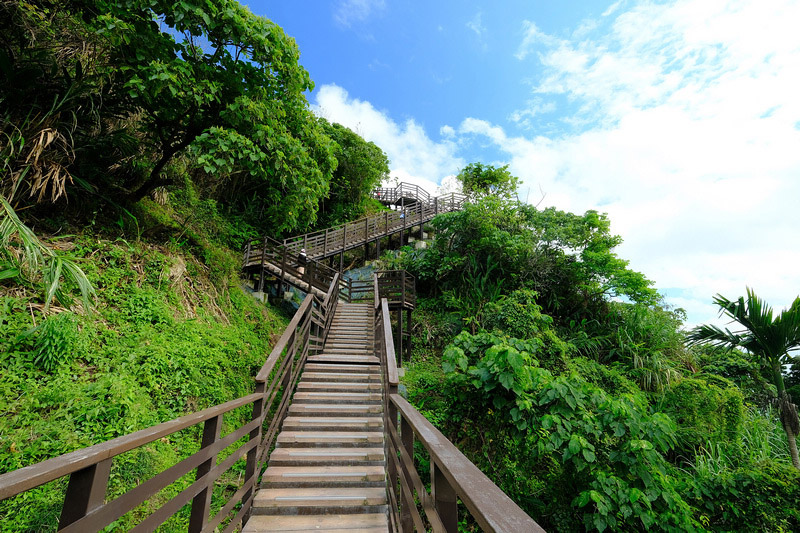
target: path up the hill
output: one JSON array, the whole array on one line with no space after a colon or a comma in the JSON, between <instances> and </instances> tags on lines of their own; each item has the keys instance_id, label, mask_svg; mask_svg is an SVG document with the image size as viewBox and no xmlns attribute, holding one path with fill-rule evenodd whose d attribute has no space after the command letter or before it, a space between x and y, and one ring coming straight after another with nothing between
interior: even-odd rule
<instances>
[{"instance_id":1,"label":"path up the hill","mask_svg":"<svg viewBox=\"0 0 800 533\"><path fill-rule=\"evenodd\" d=\"M338 531L389 532L388 526L381 373L378 359L374 354L373 310L371 305L339 303L322 353L309 357L269 462L253 504L253 513L243 533L259 533L269 531Z\"/></svg>"}]
</instances>

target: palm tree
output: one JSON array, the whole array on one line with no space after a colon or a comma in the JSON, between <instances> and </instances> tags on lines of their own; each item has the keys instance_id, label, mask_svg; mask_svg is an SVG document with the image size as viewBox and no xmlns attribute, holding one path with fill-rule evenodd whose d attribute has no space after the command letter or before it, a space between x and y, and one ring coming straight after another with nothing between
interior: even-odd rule
<instances>
[{"instance_id":1,"label":"palm tree","mask_svg":"<svg viewBox=\"0 0 800 533\"><path fill-rule=\"evenodd\" d=\"M788 440L793 465L800 470L796 438L800 431L800 420L798 419L797 406L791 402L785 390L782 370L782 366L791 361L788 351L800 347L800 297L796 298L788 309L783 311L774 319L771 307L758 297L751 289L746 288L747 298L741 297L734 302L718 294L714 298L714 303L720 307L720 316L727 316L744 328L735 332L712 325L702 325L693 329L687 336L690 345L703 343L730 348L739 347L759 358L759 363L772 372L774 383L777 389L777 401L782 425Z\"/></svg>"}]
</instances>

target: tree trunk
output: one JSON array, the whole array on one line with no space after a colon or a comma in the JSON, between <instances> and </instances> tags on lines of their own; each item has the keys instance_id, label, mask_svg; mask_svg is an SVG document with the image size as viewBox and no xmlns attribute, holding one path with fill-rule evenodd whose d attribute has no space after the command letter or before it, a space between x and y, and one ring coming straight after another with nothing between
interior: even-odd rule
<instances>
[{"instance_id":1,"label":"tree trunk","mask_svg":"<svg viewBox=\"0 0 800 533\"><path fill-rule=\"evenodd\" d=\"M792 432L791 428L784 424L784 429L786 433L790 451L791 459L794 467L800 470L800 458L798 455L798 451L796 439L796 435Z\"/></svg>"}]
</instances>

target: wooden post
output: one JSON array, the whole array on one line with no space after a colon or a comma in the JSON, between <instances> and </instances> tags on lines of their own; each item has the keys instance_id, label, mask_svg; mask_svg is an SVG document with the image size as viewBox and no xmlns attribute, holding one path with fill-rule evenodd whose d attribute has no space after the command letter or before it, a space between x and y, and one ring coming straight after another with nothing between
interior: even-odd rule
<instances>
[{"instance_id":1,"label":"wooden post","mask_svg":"<svg viewBox=\"0 0 800 533\"><path fill-rule=\"evenodd\" d=\"M277 289L278 297L281 298L283 297L282 291L284 286L285 272L287 257L287 252L288 250L286 246L283 246L282 249L281 274L279 284Z\"/></svg>"},{"instance_id":2,"label":"wooden post","mask_svg":"<svg viewBox=\"0 0 800 533\"><path fill-rule=\"evenodd\" d=\"M94 510L103 505L106 495L112 460L109 458L71 474L65 496L58 529L62 529L82 518Z\"/></svg>"},{"instance_id":3,"label":"wooden post","mask_svg":"<svg viewBox=\"0 0 800 533\"><path fill-rule=\"evenodd\" d=\"M327 254L328 231L330 229L326 228L325 231L324 235L323 248L323 253L322 257L324 258Z\"/></svg>"},{"instance_id":4,"label":"wooden post","mask_svg":"<svg viewBox=\"0 0 800 533\"><path fill-rule=\"evenodd\" d=\"M397 317L399 334L398 335L398 340L399 344L398 349L396 352L397 366L402 368L403 364L403 356L404 338L403 315L403 311L402 306L398 311Z\"/></svg>"},{"instance_id":5,"label":"wooden post","mask_svg":"<svg viewBox=\"0 0 800 533\"><path fill-rule=\"evenodd\" d=\"M209 519L211 499L214 485L212 481L199 493L193 498L188 529L189 533L197 533L203 530ZM204 425L201 449L210 446L219 439L221 428L221 414L206 421ZM214 455L199 465L196 471L196 480L207 474L216 463L217 454Z\"/></svg>"},{"instance_id":6,"label":"wooden post","mask_svg":"<svg viewBox=\"0 0 800 533\"><path fill-rule=\"evenodd\" d=\"M343 273L343 255L344 251L343 249L340 253L339 270L339 274Z\"/></svg>"},{"instance_id":7,"label":"wooden post","mask_svg":"<svg viewBox=\"0 0 800 533\"><path fill-rule=\"evenodd\" d=\"M444 526L445 530L449 533L457 533L458 529L458 516L457 499L455 491L450 484L435 461L431 461L431 490L437 512Z\"/></svg>"},{"instance_id":8,"label":"wooden post","mask_svg":"<svg viewBox=\"0 0 800 533\"><path fill-rule=\"evenodd\" d=\"M413 460L414 455L413 453L414 435L413 430L408 422L403 418L401 421L400 434L403 447L403 453ZM401 532L413 531L413 525L411 511L411 507L415 505L415 502L409 501L403 496L400 516ZM393 416L391 410L389 415L394 417L392 419L396 424L397 416L396 407Z\"/></svg>"},{"instance_id":9,"label":"wooden post","mask_svg":"<svg viewBox=\"0 0 800 533\"><path fill-rule=\"evenodd\" d=\"M244 494L242 498L242 504L246 503L252 496L254 492L257 479L258 467L257 463L261 448L261 439L262 423L257 428L252 430L249 436L249 440L258 439L258 445L248 451L246 458L246 465L244 483L246 483L253 478L253 487L249 488ZM262 417L264 402L264 395L266 386L266 382L256 382L254 393L263 395L262 397L253 404L253 410L251 420L256 420ZM243 525L247 522L250 512L248 512L243 521Z\"/></svg>"},{"instance_id":10,"label":"wooden post","mask_svg":"<svg viewBox=\"0 0 800 533\"><path fill-rule=\"evenodd\" d=\"M257 292L263 292L264 285L265 271L265 262L267 242L267 237L265 236L263 240L261 260L260 269L260 276L258 290Z\"/></svg>"}]
</instances>

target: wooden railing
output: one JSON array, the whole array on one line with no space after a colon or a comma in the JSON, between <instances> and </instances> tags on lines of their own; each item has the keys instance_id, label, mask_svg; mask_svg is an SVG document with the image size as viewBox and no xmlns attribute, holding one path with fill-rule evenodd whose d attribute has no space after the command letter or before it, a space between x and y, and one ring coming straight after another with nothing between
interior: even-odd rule
<instances>
[{"instance_id":1,"label":"wooden railing","mask_svg":"<svg viewBox=\"0 0 800 533\"><path fill-rule=\"evenodd\" d=\"M35 464L0 476L0 501L69 475L58 531L69 532L99 531L156 495L163 489L194 471L196 480L134 527L134 531L152 531L187 504L191 505L188 531L193 532L221 530L227 532L237 530L248 515L259 475L288 409L291 397L308 354L320 349L338 303L338 295L334 289L339 284L337 273L324 299L320 300L311 294L307 296L256 376L254 393L234 400L102 443ZM109 478L114 459L124 453L201 424L202 438L198 451L114 499L106 502ZM211 496L216 481L238 461L245 458L245 474L240 486L219 511L211 516ZM223 416L239 408L251 408L250 421L222 436ZM263 427L268 414L272 414L267 427ZM228 453L223 460L219 460L222 452Z\"/></svg>"},{"instance_id":2,"label":"wooden railing","mask_svg":"<svg viewBox=\"0 0 800 533\"><path fill-rule=\"evenodd\" d=\"M428 202L431 198L429 193L425 190L417 185L402 182L393 188L378 188L372 191L371 197L387 204L396 204L401 203L407 200L411 203L418 201Z\"/></svg>"},{"instance_id":3,"label":"wooden railing","mask_svg":"<svg viewBox=\"0 0 800 533\"><path fill-rule=\"evenodd\" d=\"M454 533L458 531L458 501L462 502L473 519L486 532L544 532L542 528L521 509L469 460L417 410L398 394L399 377L391 330L388 299L375 299L375 323L376 353L381 360L384 392L385 455L387 459L387 486L390 505L390 519L392 530L400 532L425 531ZM430 490L426 489L414 461L414 441L420 442L430 457Z\"/></svg>"},{"instance_id":4,"label":"wooden railing","mask_svg":"<svg viewBox=\"0 0 800 533\"><path fill-rule=\"evenodd\" d=\"M397 309L413 309L416 304L416 294L415 279L413 275L404 270L387 270L377 272L380 293L380 297L388 300L390 310Z\"/></svg>"},{"instance_id":5,"label":"wooden railing","mask_svg":"<svg viewBox=\"0 0 800 533\"><path fill-rule=\"evenodd\" d=\"M363 245L425 223L439 214L461 209L467 198L462 194L452 193L438 197L431 198L429 194L419 187L401 183L396 189L377 189L372 194L374 198L381 191L396 191L391 194L414 194L419 200L412 205L393 211L388 211L329 228L284 239L282 243L286 248L288 257L297 257L303 248L310 259L323 259ZM248 244L243 263L245 267L256 265L261 258L261 247L276 241L266 238L262 240L255 240Z\"/></svg>"}]
</instances>

